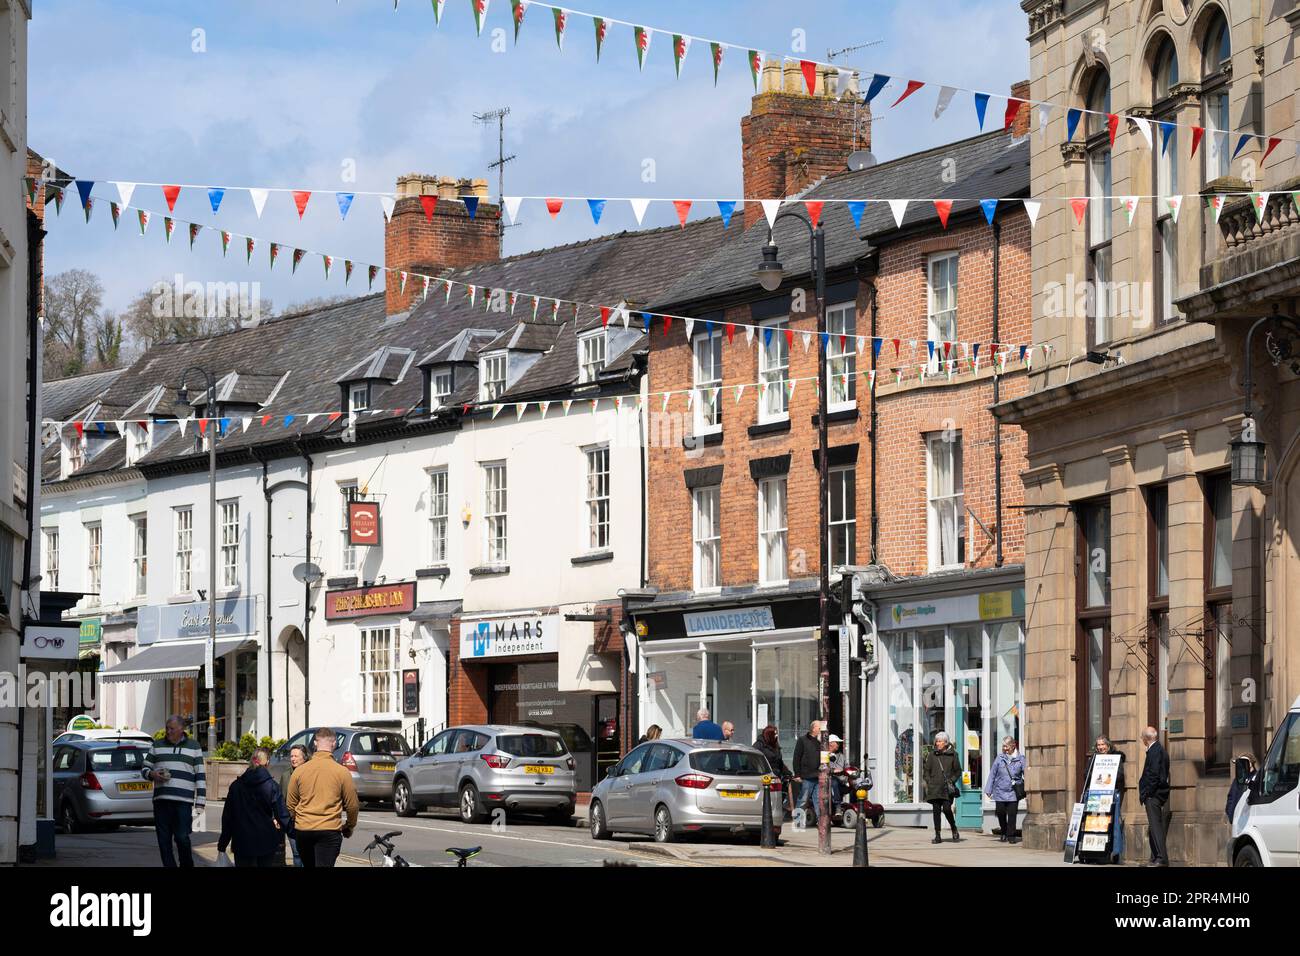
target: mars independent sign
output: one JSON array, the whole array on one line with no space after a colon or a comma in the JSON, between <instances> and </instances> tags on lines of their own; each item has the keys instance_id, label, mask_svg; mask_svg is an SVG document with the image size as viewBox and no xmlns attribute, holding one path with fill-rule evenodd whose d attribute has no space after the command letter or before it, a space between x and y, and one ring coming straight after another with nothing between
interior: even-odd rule
<instances>
[{"instance_id":1,"label":"mars independent sign","mask_svg":"<svg viewBox=\"0 0 1300 956\"><path fill-rule=\"evenodd\" d=\"M357 618L385 614L407 614L415 609L415 582L407 582L370 587L327 591L326 596L326 620Z\"/></svg>"}]
</instances>

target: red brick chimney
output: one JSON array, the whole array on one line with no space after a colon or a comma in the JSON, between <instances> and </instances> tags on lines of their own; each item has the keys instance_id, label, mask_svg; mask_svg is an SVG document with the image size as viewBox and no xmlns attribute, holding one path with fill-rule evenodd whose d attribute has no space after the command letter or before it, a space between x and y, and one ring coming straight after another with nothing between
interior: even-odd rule
<instances>
[{"instance_id":1,"label":"red brick chimney","mask_svg":"<svg viewBox=\"0 0 1300 956\"><path fill-rule=\"evenodd\" d=\"M853 96L835 100L838 75L832 68L819 69L814 95L809 95L799 64L769 58L760 74L760 92L752 98L751 112L741 120L744 191L746 198L786 198L827 175L847 171L847 160L853 149L870 150L871 111ZM748 203L743 217L746 227L763 218L762 208L756 203Z\"/></svg>"},{"instance_id":2,"label":"red brick chimney","mask_svg":"<svg viewBox=\"0 0 1300 956\"><path fill-rule=\"evenodd\" d=\"M1012 134L1014 138L1021 138L1028 135L1030 130L1031 115L1034 111L1034 107L1027 102L1021 104L1012 126ZM1027 78L1011 85L1011 96L1016 99L1029 100L1031 85Z\"/></svg>"},{"instance_id":3,"label":"red brick chimney","mask_svg":"<svg viewBox=\"0 0 1300 956\"><path fill-rule=\"evenodd\" d=\"M500 210L497 205L487 203L487 182L482 179L471 180L413 174L397 178L395 207L385 232L385 263L388 269L434 275L449 269L498 260L500 256L498 233ZM412 276L402 294L399 271L390 271L386 278L386 313L392 315L409 311L422 295L422 284ZM479 200L474 219L470 218L462 197L468 196ZM436 197L431 217L427 215L421 196Z\"/></svg>"}]
</instances>

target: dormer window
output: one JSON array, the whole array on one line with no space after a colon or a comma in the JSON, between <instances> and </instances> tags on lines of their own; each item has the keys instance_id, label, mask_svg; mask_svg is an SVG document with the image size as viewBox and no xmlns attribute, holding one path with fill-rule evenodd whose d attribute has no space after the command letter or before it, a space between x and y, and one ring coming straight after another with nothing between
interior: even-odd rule
<instances>
[{"instance_id":1,"label":"dormer window","mask_svg":"<svg viewBox=\"0 0 1300 956\"><path fill-rule=\"evenodd\" d=\"M505 352L483 357L480 361L480 401L495 401L504 391L506 386L507 356Z\"/></svg>"},{"instance_id":2,"label":"dormer window","mask_svg":"<svg viewBox=\"0 0 1300 956\"><path fill-rule=\"evenodd\" d=\"M579 384L594 383L605 366L606 356L606 332L602 329L587 334L579 338L578 344L579 354Z\"/></svg>"},{"instance_id":3,"label":"dormer window","mask_svg":"<svg viewBox=\"0 0 1300 956\"><path fill-rule=\"evenodd\" d=\"M454 383L454 377L452 368L447 368L434 371L431 376L431 402L434 407L441 407L452 394Z\"/></svg>"},{"instance_id":4,"label":"dormer window","mask_svg":"<svg viewBox=\"0 0 1300 956\"><path fill-rule=\"evenodd\" d=\"M350 386L348 392L348 403L349 413L354 416L358 413L369 408L370 402L370 388L369 383L357 383Z\"/></svg>"},{"instance_id":5,"label":"dormer window","mask_svg":"<svg viewBox=\"0 0 1300 956\"><path fill-rule=\"evenodd\" d=\"M132 465L146 455L151 450L151 432L147 425L139 423L132 422L125 424L127 444L127 464Z\"/></svg>"},{"instance_id":6,"label":"dormer window","mask_svg":"<svg viewBox=\"0 0 1300 956\"><path fill-rule=\"evenodd\" d=\"M62 477L66 477L78 471L84 465L86 445L84 435L73 435L64 439L62 450L63 466Z\"/></svg>"}]
</instances>

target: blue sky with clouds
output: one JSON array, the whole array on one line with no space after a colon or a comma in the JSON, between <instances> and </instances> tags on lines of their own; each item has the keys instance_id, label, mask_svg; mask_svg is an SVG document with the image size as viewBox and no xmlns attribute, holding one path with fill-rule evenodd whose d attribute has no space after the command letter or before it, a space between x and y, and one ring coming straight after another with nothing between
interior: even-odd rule
<instances>
[{"instance_id":1,"label":"blue sky with clouds","mask_svg":"<svg viewBox=\"0 0 1300 956\"><path fill-rule=\"evenodd\" d=\"M506 194L680 197L741 195L739 118L748 111L752 87L743 54L730 50L715 90L707 45L692 46L680 79L674 77L670 36L655 34L643 71L638 71L630 28L613 26L597 65L590 19L571 15L563 54L556 49L549 9L529 10L519 41L494 52L491 30L512 32L509 0L491 0L483 37L475 36L470 0L451 0L437 29L428 0L404 0L395 13L389 0L233 0L219 4L182 0L40 0L30 28L29 142L78 178L342 190L392 190L397 175L408 172L489 178L495 196L496 132L474 124L472 113L509 105L506 149L519 157L507 169ZM793 56L792 39L804 31L808 56L825 61L827 50L875 40L882 43L842 58L847 66L934 83L873 123L873 150L882 160L978 132L969 95L960 95L939 122L931 121L935 92L941 83L1000 92L1028 74L1025 18L1016 0L818 0L799 4L777 0L585 0L584 11ZM117 191L105 183L88 227L73 200L47 225L46 274L80 266L101 275L110 308L119 309L156 280L182 273L187 281L257 281L278 308L312 296L365 291L363 271L344 289L341 261L326 282L318 259L306 261L291 279L287 252L269 273L263 244L249 269L241 247L222 260L217 234L204 230L192 254L182 226L166 245L160 216L142 239L133 219L112 230L107 203ZM359 261L383 263L383 217L377 198L359 196L344 223L331 194L314 195L301 222L288 194L272 194L259 222L245 193L230 194L215 217L202 190L182 190L176 217ZM540 204L524 204L520 226L507 231L507 254L636 226L627 204L611 205L597 229L584 207L569 205L554 222ZM160 189L140 187L131 203L161 213L166 207ZM652 206L645 225L674 222L671 205ZM655 182L642 182L644 160L654 160ZM878 113L895 98L887 91L874 102ZM206 50L194 51L196 29Z\"/></svg>"}]
</instances>

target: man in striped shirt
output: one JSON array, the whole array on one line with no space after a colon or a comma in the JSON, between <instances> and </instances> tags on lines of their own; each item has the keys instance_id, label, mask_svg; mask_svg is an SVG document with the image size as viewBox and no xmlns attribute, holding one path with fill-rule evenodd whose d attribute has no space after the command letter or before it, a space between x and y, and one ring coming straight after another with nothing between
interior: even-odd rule
<instances>
[{"instance_id":1,"label":"man in striped shirt","mask_svg":"<svg viewBox=\"0 0 1300 956\"><path fill-rule=\"evenodd\" d=\"M206 795L203 751L197 743L185 733L183 720L173 714L166 721L164 739L155 742L145 760L143 776L153 782L153 803L156 833L163 865L167 867L177 867L177 860L172 847L174 840L181 867L193 867L191 836L193 816L203 811Z\"/></svg>"}]
</instances>

